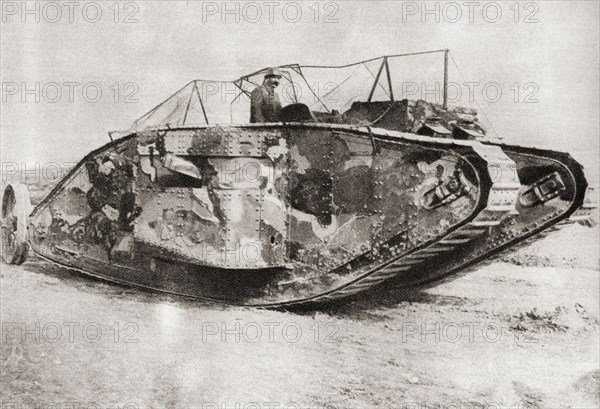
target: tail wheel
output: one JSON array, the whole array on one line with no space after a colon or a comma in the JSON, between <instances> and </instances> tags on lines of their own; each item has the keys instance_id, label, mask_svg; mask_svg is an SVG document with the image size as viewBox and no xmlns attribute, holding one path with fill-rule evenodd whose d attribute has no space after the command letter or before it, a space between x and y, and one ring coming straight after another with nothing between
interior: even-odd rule
<instances>
[{"instance_id":1,"label":"tail wheel","mask_svg":"<svg viewBox=\"0 0 600 409\"><path fill-rule=\"evenodd\" d=\"M28 217L31 211L31 205L28 188L25 185L17 183L11 183L6 186L3 192L2 201L1 217L2 225L2 262L9 264L14 264L19 265L25 262L28 253L29 247L27 239L27 229Z\"/></svg>"}]
</instances>

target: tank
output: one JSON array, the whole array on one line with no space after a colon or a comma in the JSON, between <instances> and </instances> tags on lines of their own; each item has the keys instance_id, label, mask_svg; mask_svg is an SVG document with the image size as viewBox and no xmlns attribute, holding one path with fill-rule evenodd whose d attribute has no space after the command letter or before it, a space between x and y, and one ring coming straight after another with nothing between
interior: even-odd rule
<instances>
[{"instance_id":1,"label":"tank","mask_svg":"<svg viewBox=\"0 0 600 409\"><path fill-rule=\"evenodd\" d=\"M301 101L293 87L294 101L282 109L281 122L231 125L213 124L208 116L223 112L209 108L203 81L193 81L135 122L131 130L111 134L111 142L85 156L33 210L24 184L6 185L2 201L3 262L23 264L29 251L51 263L118 283L210 301L261 307L320 304L343 299L378 286L411 289L454 277L480 262L487 262L566 223L588 223L595 204L585 201L587 185L582 166L565 153L507 144L485 135L474 110L417 100L394 100L389 57L383 57L368 99L354 102L346 111L316 110ZM240 90L236 99L247 95L265 69L231 82ZM291 85L295 75L308 83L303 72L313 67L294 64L279 67ZM390 98L386 101L372 101L384 68L387 73ZM319 104L325 105L313 88L309 87ZM236 109L231 102L229 115Z\"/></svg>"}]
</instances>

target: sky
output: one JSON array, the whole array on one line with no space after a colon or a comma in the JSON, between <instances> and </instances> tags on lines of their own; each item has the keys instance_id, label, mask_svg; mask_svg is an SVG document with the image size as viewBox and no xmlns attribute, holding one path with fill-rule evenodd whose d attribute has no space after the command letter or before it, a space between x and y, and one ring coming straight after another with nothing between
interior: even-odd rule
<instances>
[{"instance_id":1,"label":"sky","mask_svg":"<svg viewBox=\"0 0 600 409\"><path fill-rule=\"evenodd\" d=\"M597 1L450 2L374 1L259 1L255 2L169 1L94 1L17 2L1 0L0 41L0 71L1 81L0 130L2 163L71 163L109 141L108 131L129 129L133 121L193 79L230 80L268 66L290 63L312 64L344 64L383 55L449 48L461 72L452 63L449 74L463 94L459 104L478 109L485 124L509 142L566 150L590 165L597 163L599 144L599 5ZM406 81L439 72L442 59L417 61L398 75ZM470 90L464 82L472 83L473 98L466 98Z\"/></svg>"}]
</instances>

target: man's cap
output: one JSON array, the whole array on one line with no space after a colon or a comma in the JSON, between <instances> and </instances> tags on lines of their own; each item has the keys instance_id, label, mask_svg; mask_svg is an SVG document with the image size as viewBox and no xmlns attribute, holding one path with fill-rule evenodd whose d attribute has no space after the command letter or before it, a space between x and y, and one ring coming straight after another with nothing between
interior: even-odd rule
<instances>
[{"instance_id":1,"label":"man's cap","mask_svg":"<svg viewBox=\"0 0 600 409\"><path fill-rule=\"evenodd\" d=\"M275 68L269 68L265 73L265 78L271 77L275 77L280 78L282 77L281 71L279 69Z\"/></svg>"}]
</instances>

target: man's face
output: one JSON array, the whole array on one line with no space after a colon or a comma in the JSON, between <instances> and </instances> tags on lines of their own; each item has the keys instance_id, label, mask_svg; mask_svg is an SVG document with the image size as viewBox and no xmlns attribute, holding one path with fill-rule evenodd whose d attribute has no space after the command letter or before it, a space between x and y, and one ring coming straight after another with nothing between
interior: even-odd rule
<instances>
[{"instance_id":1,"label":"man's face","mask_svg":"<svg viewBox=\"0 0 600 409\"><path fill-rule=\"evenodd\" d=\"M279 84L280 80L280 78L275 76L270 76L265 79L266 83L266 85L272 87L272 88L276 88Z\"/></svg>"}]
</instances>

